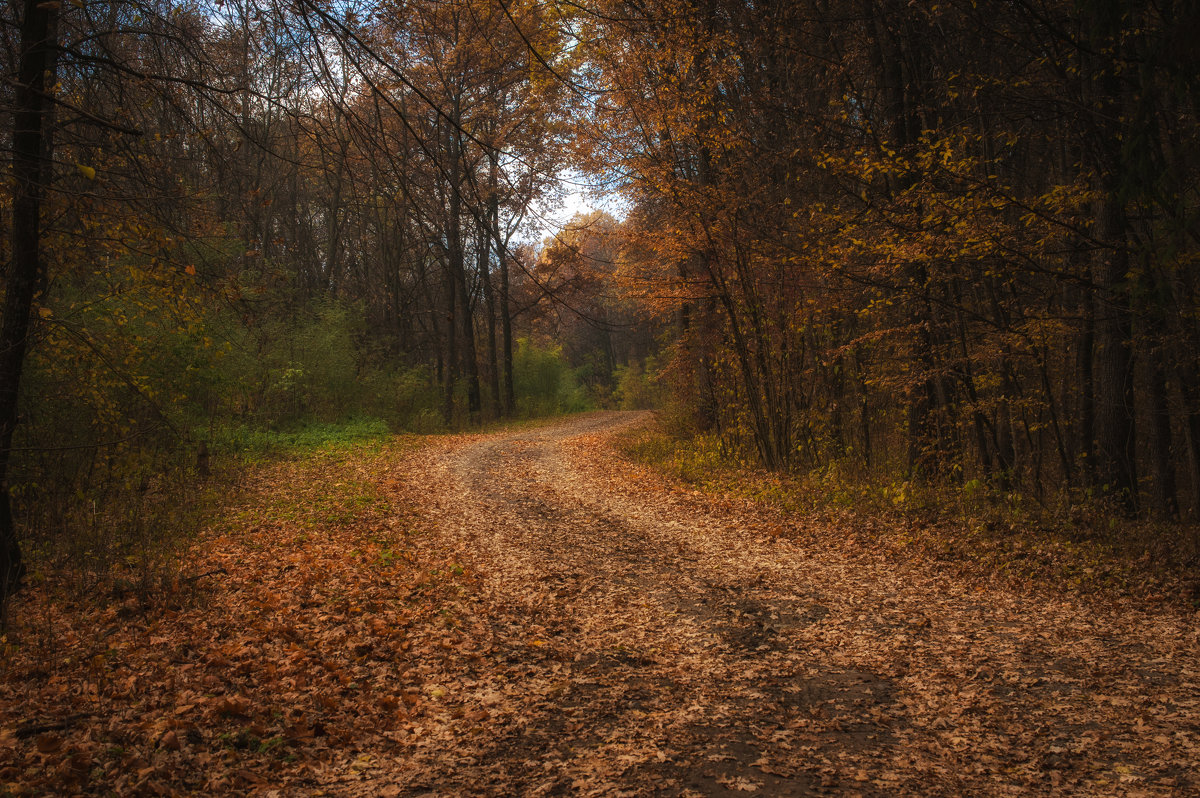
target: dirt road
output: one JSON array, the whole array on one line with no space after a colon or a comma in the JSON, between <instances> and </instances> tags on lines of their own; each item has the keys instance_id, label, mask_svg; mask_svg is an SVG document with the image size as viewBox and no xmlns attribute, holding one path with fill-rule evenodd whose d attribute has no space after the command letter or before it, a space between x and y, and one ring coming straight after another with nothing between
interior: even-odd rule
<instances>
[{"instance_id":1,"label":"dirt road","mask_svg":"<svg viewBox=\"0 0 1200 798\"><path fill-rule=\"evenodd\" d=\"M926 564L889 562L869 554L851 557L812 541L853 532L834 528L783 532L767 511L741 502L712 500L649 478L615 458L604 442L616 430L646 420L641 414L602 413L528 430L462 438L423 450L402 474L425 494L438 543L474 580L442 613L446 648L468 652L421 665L423 721L401 740L393 758L327 784L329 792L404 795L646 795L975 794L1185 795L1200 792L1200 650L1196 617L1157 614L1136 604L1101 606L962 583Z\"/></svg>"}]
</instances>

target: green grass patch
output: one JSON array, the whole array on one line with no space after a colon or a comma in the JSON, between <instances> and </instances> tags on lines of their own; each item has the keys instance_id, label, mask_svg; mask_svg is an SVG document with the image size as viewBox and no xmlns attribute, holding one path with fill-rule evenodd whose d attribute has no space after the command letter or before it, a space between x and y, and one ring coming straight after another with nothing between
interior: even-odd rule
<instances>
[{"instance_id":1,"label":"green grass patch","mask_svg":"<svg viewBox=\"0 0 1200 798\"><path fill-rule=\"evenodd\" d=\"M255 450L254 456L240 458L248 495L241 497L227 521L234 526L283 524L307 534L333 527L344 528L357 525L371 526L392 517L394 509L384 483L390 467L407 451L420 445L421 437L409 434L396 435L374 425L361 424L347 427L309 429L295 438L274 441L271 448Z\"/></svg>"},{"instance_id":2,"label":"green grass patch","mask_svg":"<svg viewBox=\"0 0 1200 798\"><path fill-rule=\"evenodd\" d=\"M344 446L369 442L381 442L394 435L388 424L381 419L369 417L350 417L336 422L310 421L283 427L263 428L246 425L224 427L213 430L212 443L214 451L251 459L276 454L286 454L301 450Z\"/></svg>"}]
</instances>

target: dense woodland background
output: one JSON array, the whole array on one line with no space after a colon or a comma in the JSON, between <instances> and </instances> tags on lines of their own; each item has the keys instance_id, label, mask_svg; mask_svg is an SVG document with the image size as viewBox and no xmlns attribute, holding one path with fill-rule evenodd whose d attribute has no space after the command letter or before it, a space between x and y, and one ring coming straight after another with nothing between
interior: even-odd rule
<instances>
[{"instance_id":1,"label":"dense woodland background","mask_svg":"<svg viewBox=\"0 0 1200 798\"><path fill-rule=\"evenodd\" d=\"M1200 511L1200 322L1198 311L1200 3L1185 1L839 2L436 0L340 2L27 2L4 4L0 128L12 175L2 186L6 287L0 343L0 523L5 593L29 562L80 561L100 570L128 560L202 510L204 482L232 456L326 425L435 431L506 417L614 406L662 405L671 430L721 460L881 487L897 497L925 485L1071 512L1192 522ZM592 212L539 243L566 174L585 175L607 193L613 214Z\"/></svg>"}]
</instances>

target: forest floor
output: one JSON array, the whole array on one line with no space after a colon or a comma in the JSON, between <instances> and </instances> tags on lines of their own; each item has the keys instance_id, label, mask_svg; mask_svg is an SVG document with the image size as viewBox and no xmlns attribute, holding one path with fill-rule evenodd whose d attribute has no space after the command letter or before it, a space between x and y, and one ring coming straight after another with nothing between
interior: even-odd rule
<instances>
[{"instance_id":1,"label":"forest floor","mask_svg":"<svg viewBox=\"0 0 1200 798\"><path fill-rule=\"evenodd\" d=\"M1049 586L1019 588L955 573L925 558L906 560L850 544L853 530L813 517L790 517L760 503L699 493L619 456L611 446L616 432L648 420L644 413L597 413L532 427L358 447L264 466L202 540L168 603L84 596L67 601L43 584L15 606L0 686L0 794L480 795L1188 795L1200 793L1200 618L1192 610L1131 598L1077 597Z\"/></svg>"}]
</instances>

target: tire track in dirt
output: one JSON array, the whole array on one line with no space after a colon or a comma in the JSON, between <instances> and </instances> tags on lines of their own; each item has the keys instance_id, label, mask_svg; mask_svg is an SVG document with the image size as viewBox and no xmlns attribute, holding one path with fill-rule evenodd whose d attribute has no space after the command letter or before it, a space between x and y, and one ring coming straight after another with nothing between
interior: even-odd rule
<instances>
[{"instance_id":1,"label":"tire track in dirt","mask_svg":"<svg viewBox=\"0 0 1200 798\"><path fill-rule=\"evenodd\" d=\"M443 678L458 707L430 719L385 773L342 792L454 795L1015 794L1186 794L1194 777L1182 766L1197 742L1196 629L1185 619L1155 618L1130 607L1102 610L960 584L928 569L863 558L854 561L764 534L763 511L639 483L602 448L604 437L646 416L604 412L528 430L470 437L456 447L431 450L411 466L438 508L440 541L480 579L452 610L462 631L483 644L484 656ZM1129 713L1130 689L1144 694L1135 719Z\"/></svg>"},{"instance_id":2,"label":"tire track in dirt","mask_svg":"<svg viewBox=\"0 0 1200 798\"><path fill-rule=\"evenodd\" d=\"M729 574L732 551L704 555L687 540L688 519L665 519L637 504L618 501L606 486L582 474L566 459L565 442L640 419L603 415L584 422L523 435L517 439L470 450L455 466L458 479L476 496L486 499L503 532L484 541L513 581L497 590L502 596L520 593L539 583L553 585L553 591L539 602L538 612L576 631L555 643L556 652L569 662L561 703L496 744L486 758L495 759L546 749L566 730L584 744L558 750L551 767L566 772L531 788L542 791L653 791L718 795L763 788L772 795L804 795L814 787L811 776L784 765L789 746L788 715L825 706L843 722L841 746L853 751L885 735L870 713L891 691L890 686L868 672L828 671L815 678L799 677L776 641L778 627L788 622L799 606L816 617L825 609L805 597L754 589L763 577L758 573ZM601 748L630 768L618 773L593 760Z\"/></svg>"}]
</instances>

